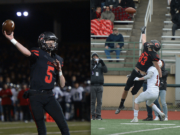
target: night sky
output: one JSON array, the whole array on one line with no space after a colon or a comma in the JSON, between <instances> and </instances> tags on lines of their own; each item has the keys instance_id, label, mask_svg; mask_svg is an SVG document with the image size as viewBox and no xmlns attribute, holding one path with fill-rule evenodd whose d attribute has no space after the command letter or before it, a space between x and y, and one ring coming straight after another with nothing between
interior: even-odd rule
<instances>
[{"instance_id":1,"label":"night sky","mask_svg":"<svg viewBox=\"0 0 180 135\"><path fill-rule=\"evenodd\" d=\"M7 19L12 19L15 23L15 38L17 39L19 38L32 43L37 42L37 39L40 34L41 33L45 31L52 31L53 33L53 22L54 18L59 22L61 23L61 42L73 42L71 43L80 42L84 42L89 43L90 41L89 35L90 31L90 24L89 17L90 13L89 6L89 2L85 1L87 2L62 2L54 3L26 4L22 4L10 5L12 4L4 5L0 5L0 20L1 24ZM16 14L17 11L25 11L25 10L29 12L29 16L27 17L17 17ZM4 35L0 34L0 40L4 39Z\"/></svg>"}]
</instances>

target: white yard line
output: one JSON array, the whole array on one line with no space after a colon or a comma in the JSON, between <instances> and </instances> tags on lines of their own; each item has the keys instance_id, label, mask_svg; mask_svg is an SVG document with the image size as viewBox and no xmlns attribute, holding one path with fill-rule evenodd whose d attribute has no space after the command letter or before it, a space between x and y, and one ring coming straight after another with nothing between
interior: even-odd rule
<instances>
[{"instance_id":1,"label":"white yard line","mask_svg":"<svg viewBox=\"0 0 180 135\"><path fill-rule=\"evenodd\" d=\"M83 133L90 132L90 130L80 130L76 131L70 131L70 133ZM25 133L23 134L9 134L12 135L39 135L36 133ZM47 134L61 134L61 132L47 132Z\"/></svg>"},{"instance_id":2,"label":"white yard line","mask_svg":"<svg viewBox=\"0 0 180 135\"><path fill-rule=\"evenodd\" d=\"M128 134L141 132L152 131L159 130L166 129L170 128L168 129L173 128L179 128L180 126L173 126L175 127L171 127L157 128L151 129L141 130L133 131L120 133L110 134L108 135L121 135Z\"/></svg>"},{"instance_id":3,"label":"white yard line","mask_svg":"<svg viewBox=\"0 0 180 135\"><path fill-rule=\"evenodd\" d=\"M106 129L104 128L97 128L100 129Z\"/></svg>"},{"instance_id":4,"label":"white yard line","mask_svg":"<svg viewBox=\"0 0 180 135\"><path fill-rule=\"evenodd\" d=\"M175 124L156 124L144 123L120 123L120 124L133 125L177 125Z\"/></svg>"},{"instance_id":5,"label":"white yard line","mask_svg":"<svg viewBox=\"0 0 180 135\"><path fill-rule=\"evenodd\" d=\"M5 129L13 129L17 128L15 129L29 128L36 128L35 124L34 126L23 126L9 127L1 127L0 130ZM75 126L88 126L89 125L90 127L90 124L74 124L72 125L68 125L68 127ZM54 125L46 125L46 127L58 127L56 124Z\"/></svg>"}]
</instances>

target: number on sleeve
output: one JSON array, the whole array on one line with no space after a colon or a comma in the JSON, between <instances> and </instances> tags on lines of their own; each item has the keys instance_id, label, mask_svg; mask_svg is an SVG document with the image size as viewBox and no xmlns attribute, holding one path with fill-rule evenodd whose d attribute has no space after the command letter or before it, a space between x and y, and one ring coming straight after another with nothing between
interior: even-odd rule
<instances>
[{"instance_id":1,"label":"number on sleeve","mask_svg":"<svg viewBox=\"0 0 180 135\"><path fill-rule=\"evenodd\" d=\"M45 82L47 83L51 83L52 81L52 76L53 78L52 73L51 71L54 71L54 67L50 66L48 66L46 78L45 76Z\"/></svg>"}]
</instances>

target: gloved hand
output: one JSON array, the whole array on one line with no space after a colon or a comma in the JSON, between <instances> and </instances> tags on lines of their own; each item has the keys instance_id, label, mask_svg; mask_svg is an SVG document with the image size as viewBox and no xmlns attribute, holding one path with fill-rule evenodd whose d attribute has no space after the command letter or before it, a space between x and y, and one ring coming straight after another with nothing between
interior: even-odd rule
<instances>
[{"instance_id":1,"label":"gloved hand","mask_svg":"<svg viewBox=\"0 0 180 135\"><path fill-rule=\"evenodd\" d=\"M146 26L142 26L144 27L140 28L142 33L142 34L146 34L145 33Z\"/></svg>"},{"instance_id":2,"label":"gloved hand","mask_svg":"<svg viewBox=\"0 0 180 135\"><path fill-rule=\"evenodd\" d=\"M126 78L128 78L132 75L130 74L126 76L128 77Z\"/></svg>"},{"instance_id":3,"label":"gloved hand","mask_svg":"<svg viewBox=\"0 0 180 135\"><path fill-rule=\"evenodd\" d=\"M139 81L139 78L137 77L133 80L135 81Z\"/></svg>"},{"instance_id":4,"label":"gloved hand","mask_svg":"<svg viewBox=\"0 0 180 135\"><path fill-rule=\"evenodd\" d=\"M105 66L105 64L103 60L101 58L99 61L100 64L101 62L102 66Z\"/></svg>"},{"instance_id":5,"label":"gloved hand","mask_svg":"<svg viewBox=\"0 0 180 135\"><path fill-rule=\"evenodd\" d=\"M29 91L25 91L23 95L24 100L25 99L29 98Z\"/></svg>"}]
</instances>

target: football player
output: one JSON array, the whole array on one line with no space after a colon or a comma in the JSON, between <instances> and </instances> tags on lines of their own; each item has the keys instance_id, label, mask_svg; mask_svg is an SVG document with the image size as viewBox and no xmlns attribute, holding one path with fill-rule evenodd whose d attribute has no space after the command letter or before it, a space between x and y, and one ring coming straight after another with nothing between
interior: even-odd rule
<instances>
[{"instance_id":1,"label":"football player","mask_svg":"<svg viewBox=\"0 0 180 135\"><path fill-rule=\"evenodd\" d=\"M131 90L132 95L138 94L137 93L142 86L142 85L144 81L138 81L134 82L134 78L137 77L141 77L145 76L148 69L150 67L153 65L155 66L159 73L160 79L160 83L164 83L162 81L162 75L161 70L158 65L159 57L160 56L156 53L160 50L161 46L160 42L156 40L151 40L150 42L146 42L146 38L145 31L146 27L145 26L141 28L142 34L142 43L144 47L143 51L136 65L135 70L134 68L126 83L126 85L123 92L120 104L118 108L115 112L115 114L118 114L123 108L124 110L124 103L128 93L129 89L133 86L132 91Z\"/></svg>"},{"instance_id":2,"label":"football player","mask_svg":"<svg viewBox=\"0 0 180 135\"><path fill-rule=\"evenodd\" d=\"M30 77L30 90L24 93L23 97L25 98L29 98L32 115L34 119L35 120L39 135L46 135L46 129L44 119L44 110L52 116L52 117L56 122L60 130L62 135L69 135L69 129L62 111L61 107L53 95L52 89L54 88L54 82L58 80L60 87L64 87L65 83L65 79L62 73L63 59L53 52L58 48L58 44L57 42L58 38L53 33L49 32L45 32L40 35L38 39L38 41L39 47L31 48L33 49L29 50L21 44L14 39L14 35L13 31L10 35L6 35L6 30L4 33L5 37L11 41L21 53L29 58L30 62L30 70L31 68Z\"/></svg>"},{"instance_id":3,"label":"football player","mask_svg":"<svg viewBox=\"0 0 180 135\"><path fill-rule=\"evenodd\" d=\"M131 122L138 122L138 117L137 119L138 115L139 107L139 103L146 101L147 101L146 104L159 114L163 122L165 118L165 114L160 111L158 107L154 104L154 101L158 98L159 92L159 74L157 70L154 66L151 66L147 71L147 75L143 77L139 78L137 77L133 80L136 81L140 81L147 80L147 89L146 91L141 93L135 100L134 118ZM162 64L161 60L160 59L158 63L160 68L161 68Z\"/></svg>"}]
</instances>

